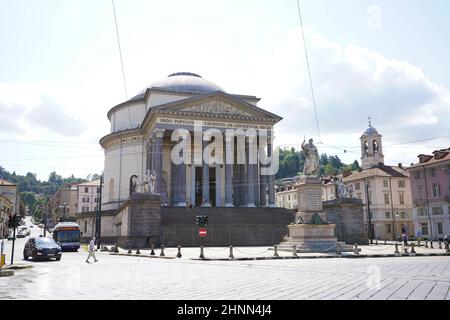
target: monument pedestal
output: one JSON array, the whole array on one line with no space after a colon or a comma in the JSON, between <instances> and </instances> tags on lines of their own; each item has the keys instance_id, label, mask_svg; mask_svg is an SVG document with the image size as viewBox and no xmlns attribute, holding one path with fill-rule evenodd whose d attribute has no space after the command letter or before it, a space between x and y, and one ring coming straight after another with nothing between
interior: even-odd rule
<instances>
[{"instance_id":1,"label":"monument pedestal","mask_svg":"<svg viewBox=\"0 0 450 320\"><path fill-rule=\"evenodd\" d=\"M298 253L314 252L336 252L338 244L342 251L351 251L351 247L337 241L335 234L335 224L328 223L326 215L323 211L322 202L322 184L319 177L302 177L299 182L295 187L298 193L298 200L299 206L295 223L288 225L288 236L285 241L278 245L278 249L284 251L292 251L295 244Z\"/></svg>"}]
</instances>

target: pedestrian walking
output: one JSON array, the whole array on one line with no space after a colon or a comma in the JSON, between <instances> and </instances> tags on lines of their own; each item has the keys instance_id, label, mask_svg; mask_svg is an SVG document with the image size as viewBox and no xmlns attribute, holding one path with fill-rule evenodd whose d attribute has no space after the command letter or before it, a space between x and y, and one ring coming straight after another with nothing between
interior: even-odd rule
<instances>
[{"instance_id":1,"label":"pedestrian walking","mask_svg":"<svg viewBox=\"0 0 450 320\"><path fill-rule=\"evenodd\" d=\"M96 239L97 238L93 237L90 242L88 248L89 254L87 260L86 258L86 263L89 263L89 258L90 260L91 256L93 257L95 262L99 261L96 259L95 252L95 241Z\"/></svg>"},{"instance_id":2,"label":"pedestrian walking","mask_svg":"<svg viewBox=\"0 0 450 320\"><path fill-rule=\"evenodd\" d=\"M405 232L403 235L404 246L407 246L407 236Z\"/></svg>"}]
</instances>

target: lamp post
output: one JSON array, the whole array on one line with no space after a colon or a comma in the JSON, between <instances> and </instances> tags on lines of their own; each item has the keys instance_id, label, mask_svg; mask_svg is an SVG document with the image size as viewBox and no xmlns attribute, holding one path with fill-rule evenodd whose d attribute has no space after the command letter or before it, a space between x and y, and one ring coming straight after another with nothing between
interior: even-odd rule
<instances>
[{"instance_id":1,"label":"lamp post","mask_svg":"<svg viewBox=\"0 0 450 320\"><path fill-rule=\"evenodd\" d=\"M65 200L62 205L59 205L59 209L63 211L63 215L62 219L65 220L66 209L69 209L70 207L68 204L67 206Z\"/></svg>"},{"instance_id":2,"label":"lamp post","mask_svg":"<svg viewBox=\"0 0 450 320\"><path fill-rule=\"evenodd\" d=\"M15 242L16 236L16 226L17 212L16 207L13 203L12 206L14 208L13 229L13 241L12 245L11 260L11 265L13 265L14 255Z\"/></svg>"}]
</instances>

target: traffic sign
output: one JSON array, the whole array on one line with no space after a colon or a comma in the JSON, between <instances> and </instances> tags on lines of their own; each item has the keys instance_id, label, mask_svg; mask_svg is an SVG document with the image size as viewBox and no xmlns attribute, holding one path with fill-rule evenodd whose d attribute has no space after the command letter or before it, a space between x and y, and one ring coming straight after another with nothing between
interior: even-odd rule
<instances>
[{"instance_id":1,"label":"traffic sign","mask_svg":"<svg viewBox=\"0 0 450 320\"><path fill-rule=\"evenodd\" d=\"M200 228L199 231L199 236L202 237L206 237L207 233L207 229L205 228Z\"/></svg>"}]
</instances>

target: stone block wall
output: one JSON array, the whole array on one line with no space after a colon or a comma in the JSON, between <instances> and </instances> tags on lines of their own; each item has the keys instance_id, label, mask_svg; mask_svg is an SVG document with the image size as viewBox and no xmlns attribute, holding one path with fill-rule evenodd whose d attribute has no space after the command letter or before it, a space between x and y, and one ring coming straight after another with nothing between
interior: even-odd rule
<instances>
[{"instance_id":1,"label":"stone block wall","mask_svg":"<svg viewBox=\"0 0 450 320\"><path fill-rule=\"evenodd\" d=\"M323 202L323 209L329 222L336 224L335 234L339 241L342 241L348 244L353 244L357 243L361 245L369 243L368 235L364 228L363 207L362 200L346 198L347 199L336 199Z\"/></svg>"},{"instance_id":2,"label":"stone block wall","mask_svg":"<svg viewBox=\"0 0 450 320\"><path fill-rule=\"evenodd\" d=\"M294 221L295 213L283 208L247 208L243 207L229 208L203 208L199 207L191 209L187 208L169 207L161 207L161 236L158 245L173 246L181 245L186 247L197 246L201 245L201 239L198 234L199 227L195 223L195 217L198 215L208 215L207 235L204 240L205 246L270 246L281 242L288 232L287 225Z\"/></svg>"}]
</instances>

